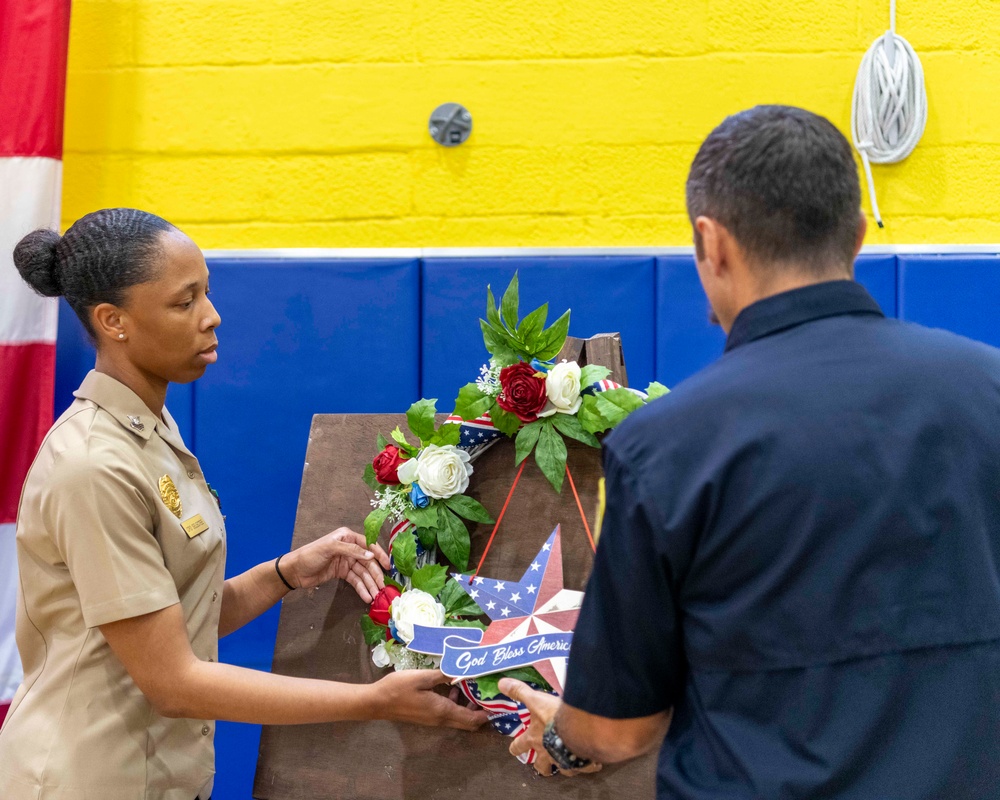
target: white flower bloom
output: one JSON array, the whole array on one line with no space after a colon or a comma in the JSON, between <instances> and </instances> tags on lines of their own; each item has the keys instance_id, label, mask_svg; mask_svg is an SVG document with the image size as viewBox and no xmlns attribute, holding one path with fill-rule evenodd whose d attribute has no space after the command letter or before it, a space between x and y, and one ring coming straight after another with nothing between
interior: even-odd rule
<instances>
[{"instance_id":1,"label":"white flower bloom","mask_svg":"<svg viewBox=\"0 0 1000 800\"><path fill-rule=\"evenodd\" d=\"M418 458L409 458L400 465L397 470L397 476L401 484L411 484L416 480L418 465Z\"/></svg>"},{"instance_id":2,"label":"white flower bloom","mask_svg":"<svg viewBox=\"0 0 1000 800\"><path fill-rule=\"evenodd\" d=\"M469 484L469 477L473 471L468 453L453 445L440 446L436 445L429 445L421 451L418 459L417 476L421 489L429 497L437 499L446 499L454 495L464 493Z\"/></svg>"},{"instance_id":3,"label":"white flower bloom","mask_svg":"<svg viewBox=\"0 0 1000 800\"><path fill-rule=\"evenodd\" d=\"M410 589L394 599L390 607L390 612L395 626L396 632L407 644L414 638L414 624L434 627L443 625L445 620L445 607L435 599L433 595L418 589Z\"/></svg>"},{"instance_id":4,"label":"white flower bloom","mask_svg":"<svg viewBox=\"0 0 1000 800\"><path fill-rule=\"evenodd\" d=\"M564 360L552 367L546 378L546 393L548 400L546 408L539 412L538 417L547 417L555 413L570 414L576 414L579 410L582 403L580 379L581 370L577 362L568 362Z\"/></svg>"},{"instance_id":5,"label":"white flower bloom","mask_svg":"<svg viewBox=\"0 0 1000 800\"><path fill-rule=\"evenodd\" d=\"M373 648L372 655L372 660L376 667L383 668L389 665L391 661L389 654L387 651L385 642L381 642Z\"/></svg>"}]
</instances>

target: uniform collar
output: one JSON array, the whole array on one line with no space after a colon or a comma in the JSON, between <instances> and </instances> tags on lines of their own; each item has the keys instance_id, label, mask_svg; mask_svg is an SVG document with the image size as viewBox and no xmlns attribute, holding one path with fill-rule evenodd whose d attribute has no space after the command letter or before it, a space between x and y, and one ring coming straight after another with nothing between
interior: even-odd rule
<instances>
[{"instance_id":1,"label":"uniform collar","mask_svg":"<svg viewBox=\"0 0 1000 800\"><path fill-rule=\"evenodd\" d=\"M883 312L864 287L852 280L838 280L814 284L774 295L758 301L743 309L734 322L727 339L726 352L747 343L803 323L828 317L850 314L868 314L884 316Z\"/></svg>"},{"instance_id":2,"label":"uniform collar","mask_svg":"<svg viewBox=\"0 0 1000 800\"><path fill-rule=\"evenodd\" d=\"M127 430L144 440L148 441L159 422L157 418L136 394L124 384L108 375L92 370L88 374L79 388L73 393L75 397L92 401L112 416Z\"/></svg>"}]
</instances>

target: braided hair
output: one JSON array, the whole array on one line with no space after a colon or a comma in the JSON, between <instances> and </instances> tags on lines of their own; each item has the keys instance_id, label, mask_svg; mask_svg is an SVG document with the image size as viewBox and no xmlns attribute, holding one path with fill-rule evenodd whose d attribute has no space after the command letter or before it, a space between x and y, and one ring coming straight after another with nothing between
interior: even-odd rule
<instances>
[{"instance_id":1,"label":"braided hair","mask_svg":"<svg viewBox=\"0 0 1000 800\"><path fill-rule=\"evenodd\" d=\"M20 275L37 294L49 297L64 296L93 340L96 336L88 312L100 303L122 306L127 288L156 278L160 248L159 237L165 232L176 230L169 222L151 213L129 208L102 209L86 215L73 224L63 236L49 229L39 229L23 237L14 249L13 258Z\"/></svg>"}]
</instances>

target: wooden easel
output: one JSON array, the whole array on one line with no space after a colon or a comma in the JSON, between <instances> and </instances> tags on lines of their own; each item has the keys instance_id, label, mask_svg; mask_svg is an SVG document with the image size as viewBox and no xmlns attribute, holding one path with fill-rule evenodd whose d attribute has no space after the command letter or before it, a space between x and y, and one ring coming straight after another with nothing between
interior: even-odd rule
<instances>
[{"instance_id":1,"label":"wooden easel","mask_svg":"<svg viewBox=\"0 0 1000 800\"><path fill-rule=\"evenodd\" d=\"M361 800L429 800L433 798L503 798L583 800L654 797L656 754L576 779L542 779L507 753L510 740L487 726L474 733L380 722L292 726L267 726L263 729L253 795L260 800L316 800L326 798ZM313 417L292 545L297 548L346 523L359 530L369 507L370 494L361 479L362 470L375 454L375 437L405 422L403 414L344 414ZM365 683L377 680L384 672L374 667L358 621L367 608L349 586L333 584L291 594L283 601L273 663L274 673L303 677ZM517 489L518 501L509 508L485 564L486 574L519 576L556 524L562 523L565 588L583 589L594 559L574 499L567 488L557 495L531 460ZM507 495L515 472L513 441L504 439L478 457L469 493L495 514ZM588 340L569 339L558 358L607 365L615 382L627 385L619 335L607 334ZM599 451L568 440L568 459L584 509L594 512L601 469ZM471 526L472 564L482 555L491 525Z\"/></svg>"}]
</instances>

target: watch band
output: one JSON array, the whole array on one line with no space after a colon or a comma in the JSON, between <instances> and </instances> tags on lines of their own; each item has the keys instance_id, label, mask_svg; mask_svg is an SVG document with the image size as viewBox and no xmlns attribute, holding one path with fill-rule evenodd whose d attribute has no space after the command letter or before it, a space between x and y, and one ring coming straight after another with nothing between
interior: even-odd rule
<instances>
[{"instance_id":1,"label":"watch band","mask_svg":"<svg viewBox=\"0 0 1000 800\"><path fill-rule=\"evenodd\" d=\"M591 760L578 757L569 750L555 728L555 720L553 719L545 727L542 740L543 746L557 767L561 770L578 770L590 765Z\"/></svg>"}]
</instances>

